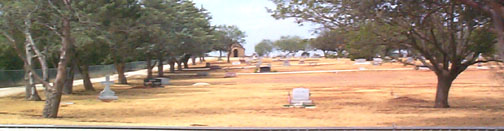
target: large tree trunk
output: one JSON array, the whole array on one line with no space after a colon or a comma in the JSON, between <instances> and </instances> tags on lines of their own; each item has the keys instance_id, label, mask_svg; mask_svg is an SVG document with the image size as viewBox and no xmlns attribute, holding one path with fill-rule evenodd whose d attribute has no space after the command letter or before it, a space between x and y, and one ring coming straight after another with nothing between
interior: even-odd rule
<instances>
[{"instance_id":1,"label":"large tree trunk","mask_svg":"<svg viewBox=\"0 0 504 131\"><path fill-rule=\"evenodd\" d=\"M79 72L81 73L84 86L86 92L87 91L95 91L95 90L90 79L90 77L88 67L90 67L86 64L81 65L79 64L80 65Z\"/></svg>"},{"instance_id":2,"label":"large tree trunk","mask_svg":"<svg viewBox=\"0 0 504 131\"><path fill-rule=\"evenodd\" d=\"M115 63L116 70L118 74L118 83L121 84L127 84L127 79L125 75L125 63L121 61L122 62Z\"/></svg>"},{"instance_id":3,"label":"large tree trunk","mask_svg":"<svg viewBox=\"0 0 504 131\"><path fill-rule=\"evenodd\" d=\"M63 94L72 94L73 90L73 84L75 73L77 67L75 57L73 57L72 60L71 66L69 71L68 72L65 82L63 89Z\"/></svg>"},{"instance_id":4,"label":"large tree trunk","mask_svg":"<svg viewBox=\"0 0 504 131\"><path fill-rule=\"evenodd\" d=\"M203 59L199 62L201 63L206 61L205 58L205 56L200 57Z\"/></svg>"},{"instance_id":5,"label":"large tree trunk","mask_svg":"<svg viewBox=\"0 0 504 131\"><path fill-rule=\"evenodd\" d=\"M450 78L452 77L448 75L437 75L438 79L437 89L436 94L435 103L434 107L437 108L449 108L448 100L449 92L451 86L454 79Z\"/></svg>"},{"instance_id":6,"label":"large tree trunk","mask_svg":"<svg viewBox=\"0 0 504 131\"><path fill-rule=\"evenodd\" d=\"M169 61L170 69L170 73L174 73L175 71L175 62L172 60Z\"/></svg>"},{"instance_id":7,"label":"large tree trunk","mask_svg":"<svg viewBox=\"0 0 504 131\"><path fill-rule=\"evenodd\" d=\"M40 101L41 99L39 95L38 94L35 84L34 77L34 73L36 72L30 71L28 70L30 69L25 69L25 76L26 84L25 82L26 96L26 100L31 101ZM36 49L36 47L32 47L36 45L34 45L30 30L31 23L27 18L25 21L25 26L27 26L24 31L25 37L25 50L27 63L25 63L26 67L32 68L33 66L33 61L32 63L33 55L32 50Z\"/></svg>"},{"instance_id":8,"label":"large tree trunk","mask_svg":"<svg viewBox=\"0 0 504 131\"><path fill-rule=\"evenodd\" d=\"M60 55L57 70L57 74L55 80L54 85L47 88L45 92L46 96L46 100L45 105L43 111L43 117L46 118L56 118L58 113L60 103L61 99L61 91L63 87L67 72L66 71L66 66L68 62L69 48L71 48L72 43L71 38L71 32L70 19L67 18L69 17L63 17L62 20L62 32L61 36L62 42L61 40L62 45L60 49ZM70 7L69 3L65 4L68 9L70 8Z\"/></svg>"},{"instance_id":9,"label":"large tree trunk","mask_svg":"<svg viewBox=\"0 0 504 131\"><path fill-rule=\"evenodd\" d=\"M219 54L218 61L221 61L222 59L222 52L223 51L219 50Z\"/></svg>"},{"instance_id":10,"label":"large tree trunk","mask_svg":"<svg viewBox=\"0 0 504 131\"><path fill-rule=\"evenodd\" d=\"M25 69L25 87L26 93L25 99L29 101L41 101L41 99L35 86L35 83L33 73L27 69Z\"/></svg>"},{"instance_id":11,"label":"large tree trunk","mask_svg":"<svg viewBox=\"0 0 504 131\"><path fill-rule=\"evenodd\" d=\"M146 62L147 66L147 77L148 79L152 78L152 68L150 67L153 67L151 61L152 58L151 55L147 54Z\"/></svg>"},{"instance_id":12,"label":"large tree trunk","mask_svg":"<svg viewBox=\"0 0 504 131\"><path fill-rule=\"evenodd\" d=\"M230 62L231 51L228 51L227 59L227 63L231 63Z\"/></svg>"},{"instance_id":13,"label":"large tree trunk","mask_svg":"<svg viewBox=\"0 0 504 131\"><path fill-rule=\"evenodd\" d=\"M162 54L158 54L158 66L157 64L158 68L158 77L163 77L164 75L163 62L164 64L163 59L163 55Z\"/></svg>"},{"instance_id":14,"label":"large tree trunk","mask_svg":"<svg viewBox=\"0 0 504 131\"><path fill-rule=\"evenodd\" d=\"M182 63L182 61L180 60L176 62L177 64L177 70L182 71L182 66L183 68Z\"/></svg>"},{"instance_id":15,"label":"large tree trunk","mask_svg":"<svg viewBox=\"0 0 504 131\"><path fill-rule=\"evenodd\" d=\"M192 63L192 65L196 65L196 57L191 57Z\"/></svg>"}]
</instances>

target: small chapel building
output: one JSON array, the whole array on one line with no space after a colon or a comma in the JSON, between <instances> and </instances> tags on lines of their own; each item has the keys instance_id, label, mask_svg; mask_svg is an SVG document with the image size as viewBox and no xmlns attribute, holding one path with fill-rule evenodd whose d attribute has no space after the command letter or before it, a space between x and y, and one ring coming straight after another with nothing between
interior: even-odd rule
<instances>
[{"instance_id":1,"label":"small chapel building","mask_svg":"<svg viewBox=\"0 0 504 131\"><path fill-rule=\"evenodd\" d=\"M231 51L230 55L232 55L229 57L245 57L245 48L242 48L244 47L240 44L236 43L232 45L231 46Z\"/></svg>"}]
</instances>

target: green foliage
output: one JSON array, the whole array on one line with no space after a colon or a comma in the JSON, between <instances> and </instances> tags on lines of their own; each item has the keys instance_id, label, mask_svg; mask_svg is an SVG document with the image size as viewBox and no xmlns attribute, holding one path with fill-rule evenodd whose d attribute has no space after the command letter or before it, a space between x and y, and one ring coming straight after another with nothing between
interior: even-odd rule
<instances>
[{"instance_id":1,"label":"green foliage","mask_svg":"<svg viewBox=\"0 0 504 131\"><path fill-rule=\"evenodd\" d=\"M215 40L216 42L214 46L214 49L220 51L229 51L232 44L245 44L245 39L244 39L246 36L245 32L241 31L237 26L231 25L233 26L225 25L219 25L221 26L217 26L215 33Z\"/></svg>"},{"instance_id":2,"label":"green foliage","mask_svg":"<svg viewBox=\"0 0 504 131\"><path fill-rule=\"evenodd\" d=\"M476 29L471 35L471 43L468 48L474 52L478 54L481 53L486 56L491 56L496 53L495 47L497 42L496 39L496 34L491 32L487 29L479 28L481 29Z\"/></svg>"},{"instance_id":3,"label":"green foliage","mask_svg":"<svg viewBox=\"0 0 504 131\"><path fill-rule=\"evenodd\" d=\"M263 40L255 46L255 51L259 56L263 56L267 55L273 51L273 42L270 40L264 39L266 40Z\"/></svg>"},{"instance_id":4,"label":"green foliage","mask_svg":"<svg viewBox=\"0 0 504 131\"><path fill-rule=\"evenodd\" d=\"M301 51L307 49L308 45L308 44L307 40L302 39L298 36L283 36L278 40L273 43L273 44L275 48L285 52L291 53L295 53L299 51Z\"/></svg>"},{"instance_id":5,"label":"green foliage","mask_svg":"<svg viewBox=\"0 0 504 131\"><path fill-rule=\"evenodd\" d=\"M335 29L337 30L325 30L321 32L317 38L313 39L310 40L310 46L316 49L321 50L323 51L325 55L329 55L326 53L329 51L333 51L337 52L340 57L342 56L342 52L345 48L346 44L345 33L344 31L340 29Z\"/></svg>"}]
</instances>

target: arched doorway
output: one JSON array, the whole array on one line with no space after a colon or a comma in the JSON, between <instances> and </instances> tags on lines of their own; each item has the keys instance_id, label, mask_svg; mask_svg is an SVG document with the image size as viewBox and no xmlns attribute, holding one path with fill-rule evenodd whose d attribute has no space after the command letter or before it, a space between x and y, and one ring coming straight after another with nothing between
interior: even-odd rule
<instances>
[{"instance_id":1,"label":"arched doorway","mask_svg":"<svg viewBox=\"0 0 504 131\"><path fill-rule=\"evenodd\" d=\"M235 49L233 51L233 57L238 57L238 51L239 50Z\"/></svg>"}]
</instances>

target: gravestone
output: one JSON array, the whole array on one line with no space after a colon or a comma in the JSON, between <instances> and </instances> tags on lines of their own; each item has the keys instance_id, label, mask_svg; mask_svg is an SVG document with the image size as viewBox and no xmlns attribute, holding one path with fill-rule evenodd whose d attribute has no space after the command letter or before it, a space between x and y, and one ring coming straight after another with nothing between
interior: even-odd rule
<instances>
[{"instance_id":1,"label":"gravestone","mask_svg":"<svg viewBox=\"0 0 504 131\"><path fill-rule=\"evenodd\" d=\"M146 78L148 79L144 79L144 86L155 87L161 87L162 83L162 80L161 79L151 78Z\"/></svg>"},{"instance_id":2,"label":"gravestone","mask_svg":"<svg viewBox=\"0 0 504 131\"><path fill-rule=\"evenodd\" d=\"M310 93L309 89L303 88L294 88L292 91L292 97L290 97L290 104L294 106L298 106L313 105L313 101L311 100L310 99Z\"/></svg>"},{"instance_id":3,"label":"gravestone","mask_svg":"<svg viewBox=\"0 0 504 131\"><path fill-rule=\"evenodd\" d=\"M267 66L263 66L265 67L260 67L259 70L260 73L265 72L271 72L271 67Z\"/></svg>"},{"instance_id":4,"label":"gravestone","mask_svg":"<svg viewBox=\"0 0 504 131\"><path fill-rule=\"evenodd\" d=\"M156 78L161 80L161 85L167 85L171 83L169 81L171 80L168 78Z\"/></svg>"},{"instance_id":5,"label":"gravestone","mask_svg":"<svg viewBox=\"0 0 504 131\"><path fill-rule=\"evenodd\" d=\"M373 58L373 65L381 65L383 63L383 59L379 58Z\"/></svg>"},{"instance_id":6,"label":"gravestone","mask_svg":"<svg viewBox=\"0 0 504 131\"><path fill-rule=\"evenodd\" d=\"M283 65L284 66L290 66L290 64L289 60L284 60Z\"/></svg>"},{"instance_id":7,"label":"gravestone","mask_svg":"<svg viewBox=\"0 0 504 131\"><path fill-rule=\"evenodd\" d=\"M225 76L224 77L224 78L228 78L235 77L237 76L236 72L226 72Z\"/></svg>"},{"instance_id":8,"label":"gravestone","mask_svg":"<svg viewBox=\"0 0 504 131\"><path fill-rule=\"evenodd\" d=\"M106 86L105 87L104 90L100 92L100 95L98 97L101 101L108 102L115 100L119 99L118 98L118 96L115 96L115 92L114 92L110 89L110 85L115 83L112 81L110 81L110 77L109 76L105 76L106 80L100 83Z\"/></svg>"},{"instance_id":9,"label":"gravestone","mask_svg":"<svg viewBox=\"0 0 504 131\"><path fill-rule=\"evenodd\" d=\"M366 59L354 59L355 63L354 62L355 65L362 64L370 64L370 62L367 62Z\"/></svg>"},{"instance_id":10,"label":"gravestone","mask_svg":"<svg viewBox=\"0 0 504 131\"><path fill-rule=\"evenodd\" d=\"M208 76L210 74L207 72L197 72L196 75L199 76Z\"/></svg>"},{"instance_id":11,"label":"gravestone","mask_svg":"<svg viewBox=\"0 0 504 131\"><path fill-rule=\"evenodd\" d=\"M238 61L234 61L236 62L232 62L232 65L240 65L242 63Z\"/></svg>"}]
</instances>

